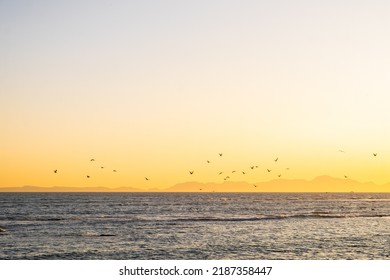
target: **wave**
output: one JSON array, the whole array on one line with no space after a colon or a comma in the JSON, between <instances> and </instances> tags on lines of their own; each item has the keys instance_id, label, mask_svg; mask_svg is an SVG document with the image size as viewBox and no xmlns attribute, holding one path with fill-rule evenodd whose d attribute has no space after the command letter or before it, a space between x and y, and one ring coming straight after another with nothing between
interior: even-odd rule
<instances>
[{"instance_id":1,"label":"wave","mask_svg":"<svg viewBox=\"0 0 390 280\"><path fill-rule=\"evenodd\" d=\"M165 221L180 222L235 222L256 221L275 220L298 219L321 219L344 218L357 218L362 217L369 218L390 217L390 214L363 214L345 213L341 214L335 213L307 213L305 214L290 214L268 215L263 216L243 217L194 217L182 218L168 219Z\"/></svg>"}]
</instances>

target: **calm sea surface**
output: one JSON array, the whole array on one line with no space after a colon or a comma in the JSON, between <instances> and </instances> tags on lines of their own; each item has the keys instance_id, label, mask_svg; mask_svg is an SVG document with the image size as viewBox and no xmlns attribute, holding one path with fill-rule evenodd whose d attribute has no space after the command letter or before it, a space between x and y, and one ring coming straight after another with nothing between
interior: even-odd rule
<instances>
[{"instance_id":1,"label":"calm sea surface","mask_svg":"<svg viewBox=\"0 0 390 280\"><path fill-rule=\"evenodd\" d=\"M390 194L334 193L302 193L298 194L272 193L0 193L0 228L6 231L0 233L0 259L160 259L335 259L390 259Z\"/></svg>"}]
</instances>

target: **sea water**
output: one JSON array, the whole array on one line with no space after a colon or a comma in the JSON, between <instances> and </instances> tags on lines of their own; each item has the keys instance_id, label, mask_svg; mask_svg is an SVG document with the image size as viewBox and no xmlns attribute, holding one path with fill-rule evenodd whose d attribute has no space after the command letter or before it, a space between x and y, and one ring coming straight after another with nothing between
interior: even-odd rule
<instances>
[{"instance_id":1,"label":"sea water","mask_svg":"<svg viewBox=\"0 0 390 280\"><path fill-rule=\"evenodd\" d=\"M390 259L390 193L383 194L377 193L0 193L0 227L6 231L0 233L0 259L81 259L85 260L96 259L104 260L115 259L155 259L159 260L180 259L277 259L282 260L303 259Z\"/></svg>"}]
</instances>

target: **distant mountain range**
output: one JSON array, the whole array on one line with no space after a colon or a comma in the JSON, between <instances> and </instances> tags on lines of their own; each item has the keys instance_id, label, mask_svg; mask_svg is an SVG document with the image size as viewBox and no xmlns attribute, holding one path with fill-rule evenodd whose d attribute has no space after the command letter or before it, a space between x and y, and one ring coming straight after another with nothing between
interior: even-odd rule
<instances>
[{"instance_id":1,"label":"distant mountain range","mask_svg":"<svg viewBox=\"0 0 390 280\"><path fill-rule=\"evenodd\" d=\"M348 179L342 179L324 175L315 178L311 180L295 179L277 179L265 182L253 183L228 181L221 183L210 183L190 182L180 183L168 188L156 188L146 189L127 187L112 188L102 187L42 187L32 186L0 188L0 192L352 192L390 192L390 183L383 185L378 185L371 182L363 183Z\"/></svg>"}]
</instances>

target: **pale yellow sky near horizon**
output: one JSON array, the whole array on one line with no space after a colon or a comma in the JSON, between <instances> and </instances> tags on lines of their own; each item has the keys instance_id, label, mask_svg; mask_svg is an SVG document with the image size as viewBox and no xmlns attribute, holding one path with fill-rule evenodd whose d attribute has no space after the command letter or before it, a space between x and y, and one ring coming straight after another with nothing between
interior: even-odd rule
<instances>
[{"instance_id":1,"label":"pale yellow sky near horizon","mask_svg":"<svg viewBox=\"0 0 390 280\"><path fill-rule=\"evenodd\" d=\"M44 186L168 187L185 181L224 182L220 172L238 171L230 175L232 181L258 182L278 178L311 179L322 174L342 178L346 175L353 180L382 184L390 182L390 115L389 111L390 39L388 35L390 3L383 1L281 1L145 1L140 2L126 1L16 1L0 3L0 187L31 185ZM251 165L259 165L258 169L250 170Z\"/></svg>"}]
</instances>

